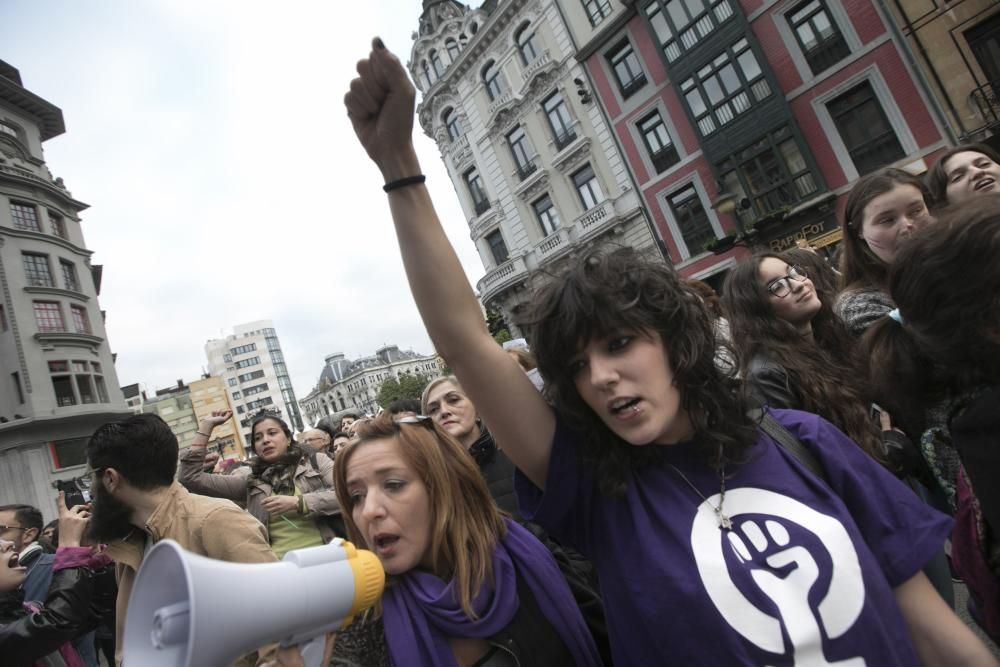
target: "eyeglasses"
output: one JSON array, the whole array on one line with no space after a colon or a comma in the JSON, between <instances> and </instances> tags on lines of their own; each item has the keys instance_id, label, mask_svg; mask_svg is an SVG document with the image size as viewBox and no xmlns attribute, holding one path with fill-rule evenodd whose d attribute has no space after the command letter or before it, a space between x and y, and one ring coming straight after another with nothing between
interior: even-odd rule
<instances>
[{"instance_id":1,"label":"eyeglasses","mask_svg":"<svg viewBox=\"0 0 1000 667\"><path fill-rule=\"evenodd\" d=\"M0 524L0 532L5 532L9 530L16 529L16 530L25 531L29 529L21 526L16 526L6 525Z\"/></svg>"},{"instance_id":2,"label":"eyeglasses","mask_svg":"<svg viewBox=\"0 0 1000 667\"><path fill-rule=\"evenodd\" d=\"M765 287L770 294L778 298L785 298L792 290L792 280L802 283L809 277L800 266L794 265L789 267L788 271L785 276L774 279L768 282Z\"/></svg>"}]
</instances>

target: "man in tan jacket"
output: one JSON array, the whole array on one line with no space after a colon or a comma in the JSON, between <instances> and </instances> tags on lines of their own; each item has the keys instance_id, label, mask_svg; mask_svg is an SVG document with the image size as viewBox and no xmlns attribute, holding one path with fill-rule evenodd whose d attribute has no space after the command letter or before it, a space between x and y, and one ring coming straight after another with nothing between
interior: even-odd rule
<instances>
[{"instance_id":1,"label":"man in tan jacket","mask_svg":"<svg viewBox=\"0 0 1000 667\"><path fill-rule=\"evenodd\" d=\"M230 501L191 494L174 480L178 457L178 441L168 427L157 415L140 414L99 427L87 444L87 460L92 471L94 496L90 526L92 540L108 544L107 555L116 561L119 588L116 606L116 661L121 665L124 627L128 603L136 576L146 552L159 540L173 539L188 551L214 559L245 563L269 563L277 560L269 545L264 528L258 521Z\"/></svg>"}]
</instances>

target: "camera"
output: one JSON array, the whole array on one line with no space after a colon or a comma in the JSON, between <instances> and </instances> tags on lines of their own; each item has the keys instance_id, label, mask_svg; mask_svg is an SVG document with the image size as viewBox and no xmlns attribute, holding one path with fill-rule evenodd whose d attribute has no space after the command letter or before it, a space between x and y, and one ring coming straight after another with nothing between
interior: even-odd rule
<instances>
[{"instance_id":1,"label":"camera","mask_svg":"<svg viewBox=\"0 0 1000 667\"><path fill-rule=\"evenodd\" d=\"M90 482L90 474L66 480L58 480L52 484L58 490L64 492L65 496L65 501L67 508L71 508L77 505L89 503L91 499Z\"/></svg>"}]
</instances>

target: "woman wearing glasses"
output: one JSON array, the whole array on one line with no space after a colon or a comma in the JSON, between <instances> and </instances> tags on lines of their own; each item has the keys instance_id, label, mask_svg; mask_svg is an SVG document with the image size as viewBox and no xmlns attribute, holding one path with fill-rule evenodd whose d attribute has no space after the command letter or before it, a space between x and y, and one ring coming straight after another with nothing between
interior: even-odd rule
<instances>
[{"instance_id":1,"label":"woman wearing glasses","mask_svg":"<svg viewBox=\"0 0 1000 667\"><path fill-rule=\"evenodd\" d=\"M890 312L895 306L886 289L887 273L898 251L912 233L933 220L928 210L930 196L924 184L918 177L899 169L887 168L861 178L856 182L848 196L844 210L841 269L843 289L833 308L854 336L861 336L872 323Z\"/></svg>"},{"instance_id":2,"label":"woman wearing glasses","mask_svg":"<svg viewBox=\"0 0 1000 667\"><path fill-rule=\"evenodd\" d=\"M877 426L869 414L868 403L858 385L859 371L853 364L852 339L841 321L832 311L830 295L820 293L803 268L786 262L782 255L769 253L754 256L740 263L728 276L724 289L723 303L729 317L732 341L747 392L755 404L762 407L796 409L821 415L849 436L870 456L880 460L883 450Z\"/></svg>"},{"instance_id":3,"label":"woman wearing glasses","mask_svg":"<svg viewBox=\"0 0 1000 667\"><path fill-rule=\"evenodd\" d=\"M350 541L374 552L391 580L378 608L336 635L332 665L600 665L600 657L569 589L548 550L524 528L500 514L479 471L461 443L427 417L404 417L396 423L387 413L358 427L358 439L339 455L335 473L336 493L343 507Z\"/></svg>"}]
</instances>

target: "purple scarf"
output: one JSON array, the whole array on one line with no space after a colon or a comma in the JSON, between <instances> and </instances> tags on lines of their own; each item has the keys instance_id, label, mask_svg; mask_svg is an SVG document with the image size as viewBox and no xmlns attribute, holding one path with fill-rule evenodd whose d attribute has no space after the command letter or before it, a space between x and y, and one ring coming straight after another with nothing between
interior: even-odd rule
<instances>
[{"instance_id":1,"label":"purple scarf","mask_svg":"<svg viewBox=\"0 0 1000 667\"><path fill-rule=\"evenodd\" d=\"M444 582L433 574L414 570L402 577L399 584L387 589L382 599L385 631L392 665L433 665L439 667L457 667L448 642L449 637L486 639L500 632L512 621L519 605L516 576L520 575L531 591L540 609L572 655L576 664L582 666L601 665L597 649L567 584L549 551L528 530L506 518L507 533L494 550L493 574L496 585L492 588L485 584L472 602L478 619L469 619L463 612L456 595L454 581Z\"/></svg>"}]
</instances>

